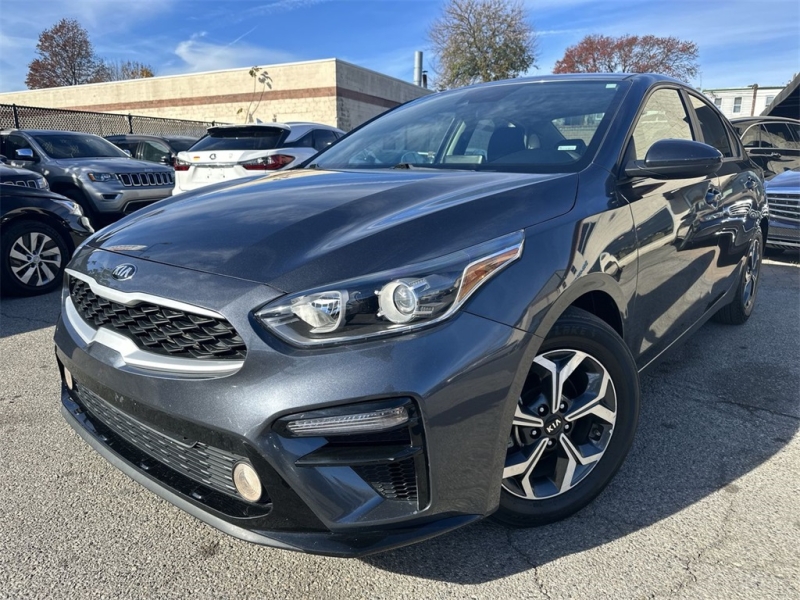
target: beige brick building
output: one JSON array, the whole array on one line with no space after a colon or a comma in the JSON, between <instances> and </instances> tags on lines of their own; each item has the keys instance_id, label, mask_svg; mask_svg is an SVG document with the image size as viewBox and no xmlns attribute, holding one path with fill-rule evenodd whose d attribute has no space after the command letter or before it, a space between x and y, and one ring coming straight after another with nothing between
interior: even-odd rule
<instances>
[{"instance_id":1,"label":"beige brick building","mask_svg":"<svg viewBox=\"0 0 800 600\"><path fill-rule=\"evenodd\" d=\"M257 84L257 92L253 92L254 81L247 68L75 86L7 93L0 93L0 104L10 104L206 121L231 122L244 122L249 105L253 116L263 121L316 121L348 130L394 106L431 92L415 85L336 59L262 66L271 78L271 88L265 91L257 109L253 110L260 95L261 86Z\"/></svg>"}]
</instances>

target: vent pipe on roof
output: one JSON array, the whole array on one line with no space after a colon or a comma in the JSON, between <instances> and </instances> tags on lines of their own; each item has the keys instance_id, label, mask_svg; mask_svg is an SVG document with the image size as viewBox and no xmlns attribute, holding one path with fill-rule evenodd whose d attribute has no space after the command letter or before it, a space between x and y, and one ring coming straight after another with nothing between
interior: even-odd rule
<instances>
[{"instance_id":1,"label":"vent pipe on roof","mask_svg":"<svg viewBox=\"0 0 800 600\"><path fill-rule=\"evenodd\" d=\"M422 73L423 55L422 51L415 51L414 64L414 84L418 86L422 86Z\"/></svg>"}]
</instances>

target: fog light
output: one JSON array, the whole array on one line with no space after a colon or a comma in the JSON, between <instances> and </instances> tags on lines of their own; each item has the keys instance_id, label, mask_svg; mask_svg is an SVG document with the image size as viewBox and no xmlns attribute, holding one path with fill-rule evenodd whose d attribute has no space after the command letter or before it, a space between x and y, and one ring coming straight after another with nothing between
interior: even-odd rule
<instances>
[{"instance_id":1,"label":"fog light","mask_svg":"<svg viewBox=\"0 0 800 600\"><path fill-rule=\"evenodd\" d=\"M70 371L65 367L64 368L64 378L66 385L69 390L73 390L73 379Z\"/></svg>"},{"instance_id":2,"label":"fog light","mask_svg":"<svg viewBox=\"0 0 800 600\"><path fill-rule=\"evenodd\" d=\"M295 436L312 436L323 437L329 435L344 435L379 431L392 428L408 422L409 416L405 407L395 407L354 414L294 420L286 424L286 429Z\"/></svg>"},{"instance_id":3,"label":"fog light","mask_svg":"<svg viewBox=\"0 0 800 600\"><path fill-rule=\"evenodd\" d=\"M259 478L252 466L243 462L239 462L235 467L233 473L233 479L236 489L244 499L250 502L255 502L259 500L262 494L262 486Z\"/></svg>"}]
</instances>

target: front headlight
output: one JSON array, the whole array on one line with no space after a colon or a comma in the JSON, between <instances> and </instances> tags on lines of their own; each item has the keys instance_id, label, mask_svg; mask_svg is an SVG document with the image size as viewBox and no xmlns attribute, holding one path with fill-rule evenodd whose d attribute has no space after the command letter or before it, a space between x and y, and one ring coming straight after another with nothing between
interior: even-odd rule
<instances>
[{"instance_id":1,"label":"front headlight","mask_svg":"<svg viewBox=\"0 0 800 600\"><path fill-rule=\"evenodd\" d=\"M116 175L111 173L103 173L91 172L87 173L87 177L94 182L107 182L111 181L116 180Z\"/></svg>"},{"instance_id":2,"label":"front headlight","mask_svg":"<svg viewBox=\"0 0 800 600\"><path fill-rule=\"evenodd\" d=\"M50 189L48 181L43 177L42 177L37 180L37 185L38 189L50 190L48 189Z\"/></svg>"},{"instance_id":3,"label":"front headlight","mask_svg":"<svg viewBox=\"0 0 800 600\"><path fill-rule=\"evenodd\" d=\"M68 210L70 214L77 215L83 215L83 211L79 204L68 200L53 200L53 202L60 205L64 207Z\"/></svg>"},{"instance_id":4,"label":"front headlight","mask_svg":"<svg viewBox=\"0 0 800 600\"><path fill-rule=\"evenodd\" d=\"M405 333L440 322L452 316L480 286L521 256L525 234L519 231L437 259L336 284L284 297L256 311L255 316L270 331L287 342L302 346L311 346L341 343L393 334Z\"/></svg>"}]
</instances>

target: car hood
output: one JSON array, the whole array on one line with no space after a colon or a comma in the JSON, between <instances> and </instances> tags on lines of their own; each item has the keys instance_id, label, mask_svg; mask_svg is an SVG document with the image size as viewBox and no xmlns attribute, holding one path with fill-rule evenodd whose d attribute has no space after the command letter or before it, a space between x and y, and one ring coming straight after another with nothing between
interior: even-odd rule
<instances>
[{"instance_id":1,"label":"car hood","mask_svg":"<svg viewBox=\"0 0 800 600\"><path fill-rule=\"evenodd\" d=\"M800 170L787 170L777 175L770 180L766 182L765 186L767 190L774 191L780 191L787 188L792 189L800 188Z\"/></svg>"},{"instance_id":2,"label":"car hood","mask_svg":"<svg viewBox=\"0 0 800 600\"><path fill-rule=\"evenodd\" d=\"M138 172L168 172L172 170L171 168L151 162L141 161L136 159L119 157L98 158L82 158L60 159L51 161L51 164L58 166L66 172L74 172L78 173L89 172L137 173Z\"/></svg>"},{"instance_id":3,"label":"car hood","mask_svg":"<svg viewBox=\"0 0 800 600\"><path fill-rule=\"evenodd\" d=\"M563 214L571 209L577 192L577 175L418 170L396 171L325 171L304 168L233 184L218 185L181 195L141 210L104 230L90 245L114 252L156 262L268 284L285 292L299 291L448 254Z\"/></svg>"}]
</instances>

